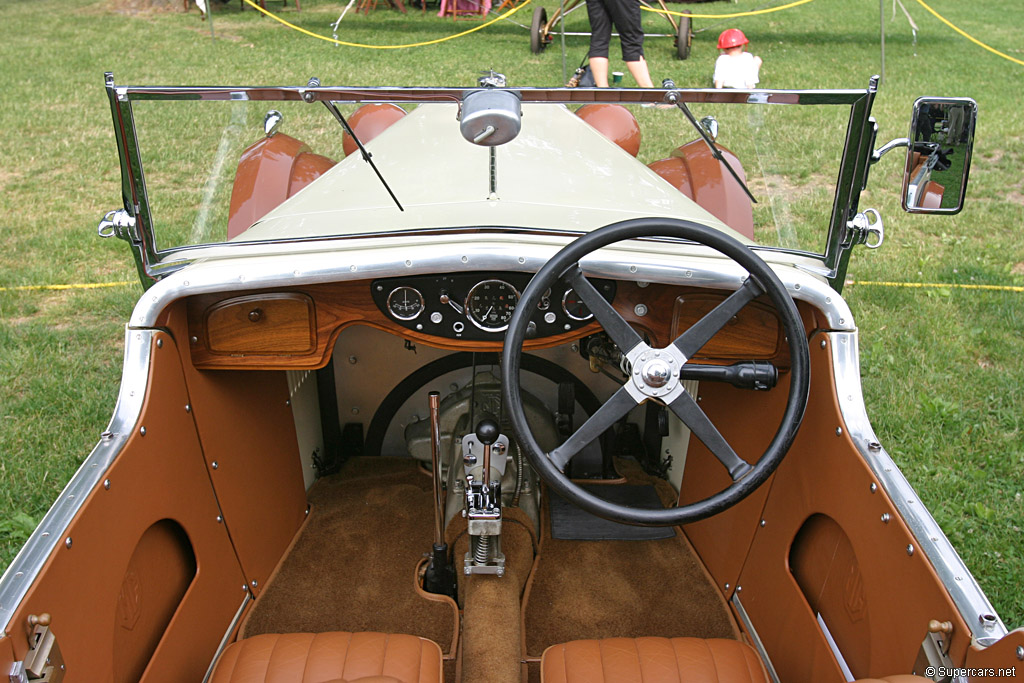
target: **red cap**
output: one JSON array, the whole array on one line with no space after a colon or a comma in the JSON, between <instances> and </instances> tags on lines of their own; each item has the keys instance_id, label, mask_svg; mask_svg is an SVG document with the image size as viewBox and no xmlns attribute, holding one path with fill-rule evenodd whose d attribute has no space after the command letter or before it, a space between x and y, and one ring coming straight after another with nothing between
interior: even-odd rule
<instances>
[{"instance_id":1,"label":"red cap","mask_svg":"<svg viewBox=\"0 0 1024 683\"><path fill-rule=\"evenodd\" d=\"M718 49L727 49L750 43L741 30L733 28L723 31L720 35L718 41Z\"/></svg>"}]
</instances>

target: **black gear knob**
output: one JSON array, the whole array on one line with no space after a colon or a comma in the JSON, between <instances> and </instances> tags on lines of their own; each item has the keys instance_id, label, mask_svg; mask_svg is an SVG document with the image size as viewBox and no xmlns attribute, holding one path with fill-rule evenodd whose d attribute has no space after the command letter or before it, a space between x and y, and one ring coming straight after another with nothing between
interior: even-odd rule
<instances>
[{"instance_id":1,"label":"black gear knob","mask_svg":"<svg viewBox=\"0 0 1024 683\"><path fill-rule=\"evenodd\" d=\"M476 427L475 434L478 440L485 446L490 446L496 441L500 434L500 430L499 426L494 420L488 419L482 419Z\"/></svg>"}]
</instances>

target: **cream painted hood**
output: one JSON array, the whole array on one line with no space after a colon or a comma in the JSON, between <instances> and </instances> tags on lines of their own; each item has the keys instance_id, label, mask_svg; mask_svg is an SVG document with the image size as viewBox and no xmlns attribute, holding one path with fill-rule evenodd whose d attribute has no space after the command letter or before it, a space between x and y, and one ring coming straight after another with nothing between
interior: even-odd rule
<instances>
[{"instance_id":1,"label":"cream painted hood","mask_svg":"<svg viewBox=\"0 0 1024 683\"><path fill-rule=\"evenodd\" d=\"M520 136L506 144L492 149L468 143L459 132L457 104L423 104L365 146L405 210L398 209L368 164L357 154L350 155L313 183L274 209L234 241L252 241L425 229L492 226L587 231L630 217L678 217L698 221L747 241L606 138L564 106L524 104Z\"/></svg>"}]
</instances>

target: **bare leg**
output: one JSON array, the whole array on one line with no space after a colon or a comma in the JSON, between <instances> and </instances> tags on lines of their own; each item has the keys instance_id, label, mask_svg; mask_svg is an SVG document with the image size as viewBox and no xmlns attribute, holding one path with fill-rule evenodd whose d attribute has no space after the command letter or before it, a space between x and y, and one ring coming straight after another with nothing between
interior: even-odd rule
<instances>
[{"instance_id":1,"label":"bare leg","mask_svg":"<svg viewBox=\"0 0 1024 683\"><path fill-rule=\"evenodd\" d=\"M607 57L589 57L589 64L597 87L609 87L608 79L609 61Z\"/></svg>"},{"instance_id":2,"label":"bare leg","mask_svg":"<svg viewBox=\"0 0 1024 683\"><path fill-rule=\"evenodd\" d=\"M653 84L651 79L645 59L641 56L639 60L634 62L626 62L626 66L637 83L639 87L648 88L652 88ZM605 78L607 83L607 60L605 66ZM593 65L593 58L590 63ZM595 71L595 80L596 78L596 69Z\"/></svg>"}]
</instances>

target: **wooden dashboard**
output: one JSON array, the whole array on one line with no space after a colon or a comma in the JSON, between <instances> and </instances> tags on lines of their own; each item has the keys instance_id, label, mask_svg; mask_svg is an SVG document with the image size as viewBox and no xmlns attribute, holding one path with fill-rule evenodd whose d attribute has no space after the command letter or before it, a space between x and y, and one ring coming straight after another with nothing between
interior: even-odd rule
<instances>
[{"instance_id":1,"label":"wooden dashboard","mask_svg":"<svg viewBox=\"0 0 1024 683\"><path fill-rule=\"evenodd\" d=\"M338 333L348 325L365 324L394 334L414 343L456 351L501 351L505 329L474 329L468 337L458 333L458 305L443 324L417 326L396 318L387 305L379 279L296 287L193 296L187 300L189 347L194 366L204 369L308 369L321 367L329 361ZM653 346L665 346L728 296L721 291L656 284L642 286L635 282L618 282L607 295L623 318L645 334ZM787 348L779 319L768 299L759 299L746 306L696 356L705 363L730 363L740 360L770 360L782 368L788 367ZM527 350L558 346L602 331L593 318L563 322L542 308L530 318L539 321L536 337L526 340ZM514 280L502 274L487 274L491 280ZM544 325L545 315L552 324Z\"/></svg>"}]
</instances>

